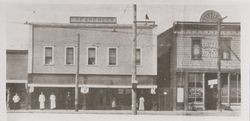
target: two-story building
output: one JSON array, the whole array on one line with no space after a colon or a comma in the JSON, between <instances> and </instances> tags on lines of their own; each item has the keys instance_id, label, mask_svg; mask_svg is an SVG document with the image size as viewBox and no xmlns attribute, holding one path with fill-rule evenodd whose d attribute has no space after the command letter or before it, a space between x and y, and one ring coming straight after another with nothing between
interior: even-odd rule
<instances>
[{"instance_id":1,"label":"two-story building","mask_svg":"<svg viewBox=\"0 0 250 121\"><path fill-rule=\"evenodd\" d=\"M240 23L236 22L222 22L221 27L221 35L219 40L218 37L218 19L222 17L217 11L209 10L202 14L199 22L181 21L176 21L171 28L162 33L158 37L158 68L158 72L159 82L166 85L161 88L167 88L171 94L171 99L167 104L172 106L167 108L170 110L216 110L218 103L218 83L217 79L218 67L218 61L221 61L221 98L223 110L229 107L234 110L239 110L241 102L240 56ZM218 55L218 39L220 42L220 53Z\"/></svg>"},{"instance_id":2,"label":"two-story building","mask_svg":"<svg viewBox=\"0 0 250 121\"><path fill-rule=\"evenodd\" d=\"M118 109L131 109L131 82L132 58L131 59L133 44L132 46L133 36L132 25L117 24L115 18L105 17L77 17L75 18L71 18L71 23L30 23L30 42L28 62L28 85L31 102L28 102L32 109L37 109L39 106L38 98L40 93L43 92L46 98L46 108L49 108L49 95L54 92L56 96L57 109L64 109L65 107L67 93L69 92L72 99L71 104L73 109L74 99L75 75L77 71L77 65L79 68L79 107L85 109L111 109L111 102L114 97L116 101ZM154 24L138 24L138 31L136 57L138 88L138 97L144 96L147 110L151 108L152 99L151 96L154 96L150 92L156 88L157 62L157 42L155 33L156 25ZM77 57L78 40L79 39L79 55ZM79 56L79 66L76 63Z\"/></svg>"}]
</instances>

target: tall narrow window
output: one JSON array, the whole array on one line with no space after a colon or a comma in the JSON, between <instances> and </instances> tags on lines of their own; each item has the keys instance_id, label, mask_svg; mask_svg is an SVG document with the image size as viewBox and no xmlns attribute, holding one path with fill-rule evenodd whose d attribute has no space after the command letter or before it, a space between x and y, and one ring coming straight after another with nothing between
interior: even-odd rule
<instances>
[{"instance_id":1,"label":"tall narrow window","mask_svg":"<svg viewBox=\"0 0 250 121\"><path fill-rule=\"evenodd\" d=\"M109 62L108 60L109 65L117 65L117 49L115 48L109 48Z\"/></svg>"},{"instance_id":2,"label":"tall narrow window","mask_svg":"<svg viewBox=\"0 0 250 121\"><path fill-rule=\"evenodd\" d=\"M88 48L88 65L95 65L96 63L96 48Z\"/></svg>"},{"instance_id":3,"label":"tall narrow window","mask_svg":"<svg viewBox=\"0 0 250 121\"><path fill-rule=\"evenodd\" d=\"M71 65L74 64L74 48L72 47L67 47L66 50L66 63L67 65Z\"/></svg>"},{"instance_id":4,"label":"tall narrow window","mask_svg":"<svg viewBox=\"0 0 250 121\"><path fill-rule=\"evenodd\" d=\"M49 65L53 64L53 48L51 47L45 47L44 50L45 48L44 53L45 51L44 56L44 64Z\"/></svg>"},{"instance_id":5,"label":"tall narrow window","mask_svg":"<svg viewBox=\"0 0 250 121\"><path fill-rule=\"evenodd\" d=\"M192 38L192 59L195 60L200 60L202 55L201 52L202 54L201 50L202 52L201 45L201 39L199 38Z\"/></svg>"},{"instance_id":6,"label":"tall narrow window","mask_svg":"<svg viewBox=\"0 0 250 121\"><path fill-rule=\"evenodd\" d=\"M136 50L136 65L141 65L141 50L142 49L138 48Z\"/></svg>"},{"instance_id":7,"label":"tall narrow window","mask_svg":"<svg viewBox=\"0 0 250 121\"><path fill-rule=\"evenodd\" d=\"M222 38L221 41L222 39L221 44L221 59L225 60L229 60L231 57L230 53L231 43L230 38Z\"/></svg>"},{"instance_id":8,"label":"tall narrow window","mask_svg":"<svg viewBox=\"0 0 250 121\"><path fill-rule=\"evenodd\" d=\"M200 73L191 73L189 74L188 89L188 102L203 102L203 90L204 86L203 88L202 74Z\"/></svg>"}]
</instances>

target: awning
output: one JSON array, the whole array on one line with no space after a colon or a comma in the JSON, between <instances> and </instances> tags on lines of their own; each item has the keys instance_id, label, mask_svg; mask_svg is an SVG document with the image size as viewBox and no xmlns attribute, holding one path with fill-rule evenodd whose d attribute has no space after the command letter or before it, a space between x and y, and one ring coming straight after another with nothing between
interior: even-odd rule
<instances>
[{"instance_id":1,"label":"awning","mask_svg":"<svg viewBox=\"0 0 250 121\"><path fill-rule=\"evenodd\" d=\"M131 76L127 75L80 75L79 78L79 87L98 88L132 88L131 83ZM33 74L33 79L29 82L28 86L37 87L75 87L75 82L74 77L76 77L72 74L60 75L62 74L51 74L53 75L47 74L35 74L34 76ZM155 81L153 76L137 76L138 84L137 88L157 88L156 81Z\"/></svg>"}]
</instances>

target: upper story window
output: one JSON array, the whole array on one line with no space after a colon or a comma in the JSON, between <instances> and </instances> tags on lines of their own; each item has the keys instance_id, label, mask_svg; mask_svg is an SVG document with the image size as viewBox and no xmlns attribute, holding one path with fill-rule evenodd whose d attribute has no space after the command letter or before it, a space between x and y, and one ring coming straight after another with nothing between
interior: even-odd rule
<instances>
[{"instance_id":1,"label":"upper story window","mask_svg":"<svg viewBox=\"0 0 250 121\"><path fill-rule=\"evenodd\" d=\"M222 39L221 44L221 59L226 60L227 60L231 59L231 55L230 51L231 47L231 42L230 38L222 38L221 41Z\"/></svg>"},{"instance_id":2,"label":"upper story window","mask_svg":"<svg viewBox=\"0 0 250 121\"><path fill-rule=\"evenodd\" d=\"M66 58L65 62L66 60L66 65L73 65L74 63L74 47L66 47L66 54L65 52L66 56L65 60Z\"/></svg>"},{"instance_id":3,"label":"upper story window","mask_svg":"<svg viewBox=\"0 0 250 121\"><path fill-rule=\"evenodd\" d=\"M108 57L109 55L108 60L108 65L117 65L117 48L108 48Z\"/></svg>"},{"instance_id":4,"label":"upper story window","mask_svg":"<svg viewBox=\"0 0 250 121\"><path fill-rule=\"evenodd\" d=\"M192 38L192 59L195 60L200 60L202 56L201 42L201 38L197 38L199 37L195 38Z\"/></svg>"},{"instance_id":5,"label":"upper story window","mask_svg":"<svg viewBox=\"0 0 250 121\"><path fill-rule=\"evenodd\" d=\"M88 48L88 65L95 65L96 63L96 48Z\"/></svg>"},{"instance_id":6,"label":"upper story window","mask_svg":"<svg viewBox=\"0 0 250 121\"><path fill-rule=\"evenodd\" d=\"M47 65L52 65L54 62L53 57L54 53L53 46L47 46L45 47L44 48L44 64Z\"/></svg>"},{"instance_id":7,"label":"upper story window","mask_svg":"<svg viewBox=\"0 0 250 121\"><path fill-rule=\"evenodd\" d=\"M141 48L137 48L136 51L136 65L141 65Z\"/></svg>"}]
</instances>

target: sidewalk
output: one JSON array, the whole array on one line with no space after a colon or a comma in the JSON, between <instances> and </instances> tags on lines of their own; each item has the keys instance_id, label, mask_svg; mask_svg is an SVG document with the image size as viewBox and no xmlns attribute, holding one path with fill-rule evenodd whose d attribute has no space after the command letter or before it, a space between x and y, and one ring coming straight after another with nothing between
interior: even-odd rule
<instances>
[{"instance_id":1,"label":"sidewalk","mask_svg":"<svg viewBox=\"0 0 250 121\"><path fill-rule=\"evenodd\" d=\"M240 116L240 111L227 111L223 110L222 112L216 111L137 111L138 115L183 115L188 116L186 115L195 116ZM127 115L132 115L132 111L128 110L80 110L77 112L73 110L10 110L6 112L9 113L58 113L63 114L61 113L70 114L106 114L110 114Z\"/></svg>"}]
</instances>

